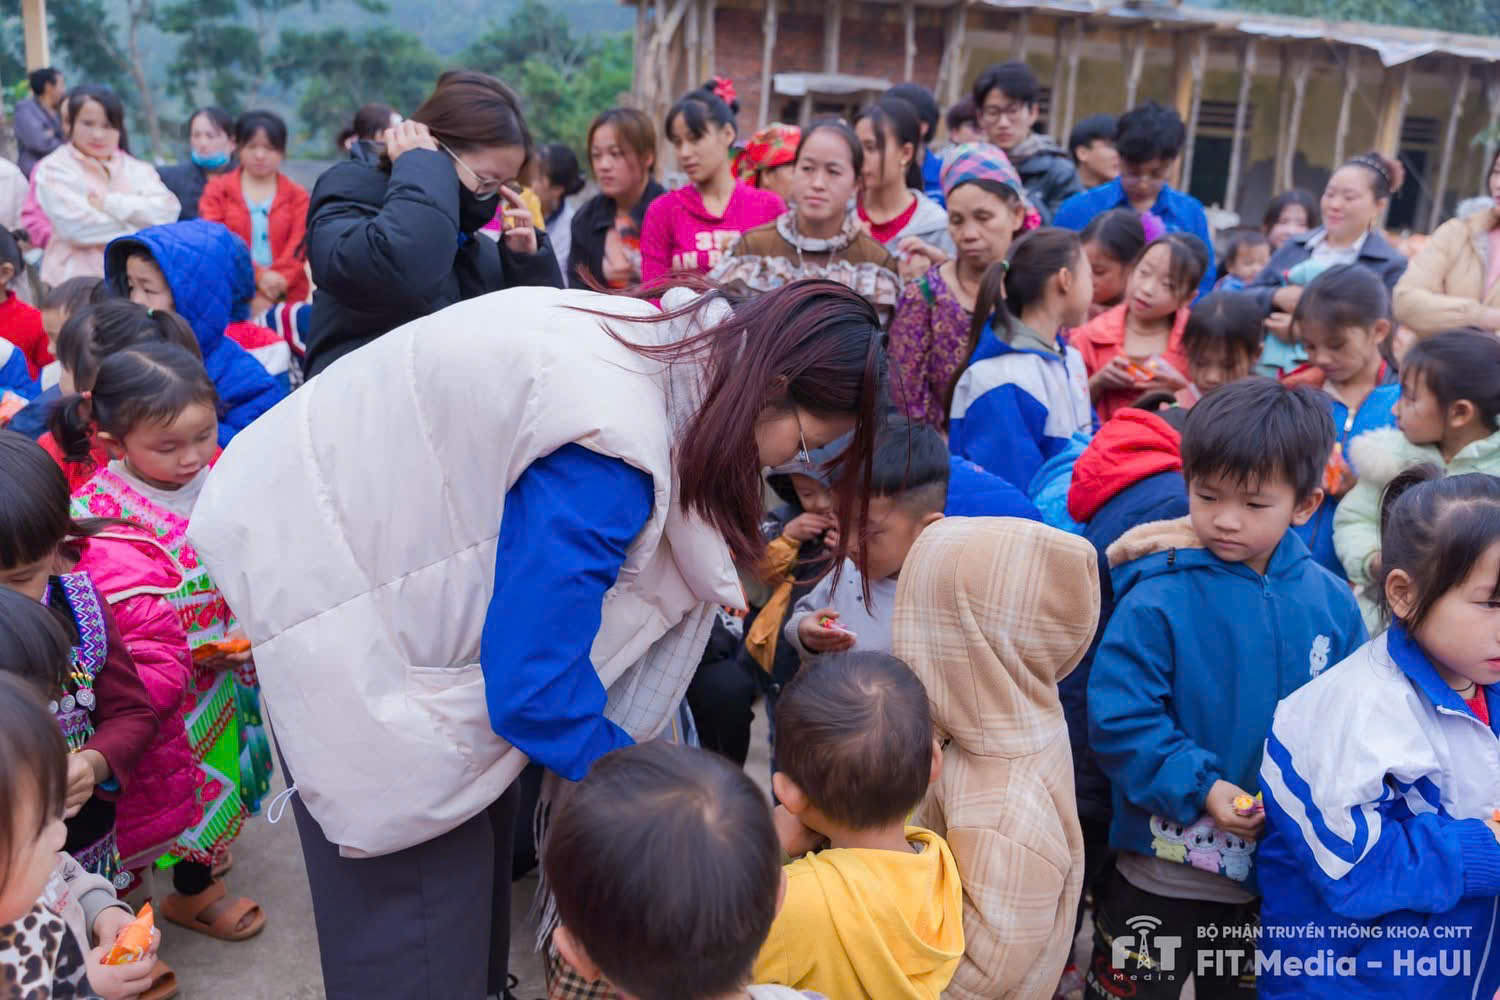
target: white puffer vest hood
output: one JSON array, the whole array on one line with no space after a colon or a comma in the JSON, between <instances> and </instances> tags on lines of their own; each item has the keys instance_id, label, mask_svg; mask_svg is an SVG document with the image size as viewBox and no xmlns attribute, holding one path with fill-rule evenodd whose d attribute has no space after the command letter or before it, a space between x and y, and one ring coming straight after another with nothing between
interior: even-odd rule
<instances>
[{"instance_id":1,"label":"white puffer vest hood","mask_svg":"<svg viewBox=\"0 0 1500 1000\"><path fill-rule=\"evenodd\" d=\"M602 320L570 306L645 317L654 312L647 303L578 291L520 287L469 300L403 326L336 363L234 438L205 486L188 534L251 639L268 710L298 792L327 837L347 856L379 855L431 840L484 810L516 778L527 759L491 730L478 658L482 629L493 588L498 534L507 491L531 462L573 442L650 473L655 487L654 509L605 600L590 657L608 692L607 716L640 741L657 735L672 715L702 654L716 605L743 602L729 551L716 531L678 506L673 440L701 402L702 366L651 362L611 338ZM639 344L679 340L697 326L683 320L653 324L612 321L614 332ZM699 315L708 323L728 309L717 301Z\"/></svg>"}]
</instances>

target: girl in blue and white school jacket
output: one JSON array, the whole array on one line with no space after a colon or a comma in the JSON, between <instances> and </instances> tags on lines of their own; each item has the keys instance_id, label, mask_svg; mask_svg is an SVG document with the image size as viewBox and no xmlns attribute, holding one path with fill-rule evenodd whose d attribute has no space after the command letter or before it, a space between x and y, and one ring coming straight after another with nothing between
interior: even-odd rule
<instances>
[{"instance_id":1,"label":"girl in blue and white school jacket","mask_svg":"<svg viewBox=\"0 0 1500 1000\"><path fill-rule=\"evenodd\" d=\"M1093 425L1085 366L1077 350L1060 345L1058 331L1083 323L1092 297L1092 273L1076 234L1061 229L1043 228L1024 236L1013 245L1008 260L991 266L977 296L971 360L954 385L950 409L949 438L951 452L979 465L1025 492L1039 467L1066 445L1074 432L1090 433Z\"/></svg>"},{"instance_id":2,"label":"girl in blue and white school jacket","mask_svg":"<svg viewBox=\"0 0 1500 1000\"><path fill-rule=\"evenodd\" d=\"M1500 986L1500 824L1493 815L1500 798L1500 545L1500 479L1477 473L1438 478L1442 471L1430 465L1400 474L1387 489L1381 551L1383 604L1391 628L1281 702L1272 723L1260 773L1267 823L1258 864L1263 897L1258 986L1261 999L1361 997L1492 998Z\"/></svg>"}]
</instances>

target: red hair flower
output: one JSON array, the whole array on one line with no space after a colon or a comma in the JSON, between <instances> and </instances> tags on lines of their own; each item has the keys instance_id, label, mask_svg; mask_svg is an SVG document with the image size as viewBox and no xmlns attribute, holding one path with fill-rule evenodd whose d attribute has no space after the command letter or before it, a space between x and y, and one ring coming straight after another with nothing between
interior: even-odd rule
<instances>
[{"instance_id":1,"label":"red hair flower","mask_svg":"<svg viewBox=\"0 0 1500 1000\"><path fill-rule=\"evenodd\" d=\"M734 84L731 78L724 76L715 76L713 80L715 92L725 103L731 105L735 103L737 95Z\"/></svg>"}]
</instances>

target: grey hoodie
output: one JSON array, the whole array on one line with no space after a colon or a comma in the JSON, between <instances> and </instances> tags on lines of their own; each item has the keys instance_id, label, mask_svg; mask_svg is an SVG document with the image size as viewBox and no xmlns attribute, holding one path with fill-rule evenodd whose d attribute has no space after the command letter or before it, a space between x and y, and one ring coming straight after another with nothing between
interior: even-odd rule
<instances>
[{"instance_id":1,"label":"grey hoodie","mask_svg":"<svg viewBox=\"0 0 1500 1000\"><path fill-rule=\"evenodd\" d=\"M884 244L889 253L899 255L901 242L909 236L915 236L953 256L957 251L948 230L948 216L945 210L922 192L912 189L911 193L917 197L917 206L909 222L895 237Z\"/></svg>"}]
</instances>

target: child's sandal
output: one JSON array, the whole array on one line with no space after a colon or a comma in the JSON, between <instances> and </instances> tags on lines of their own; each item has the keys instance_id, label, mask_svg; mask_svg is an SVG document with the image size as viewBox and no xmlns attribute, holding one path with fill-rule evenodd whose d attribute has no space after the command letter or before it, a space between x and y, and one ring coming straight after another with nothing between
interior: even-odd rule
<instances>
[{"instance_id":1,"label":"child's sandal","mask_svg":"<svg viewBox=\"0 0 1500 1000\"><path fill-rule=\"evenodd\" d=\"M138 1000L172 1000L179 995L179 986L173 970L163 961L158 958L152 970L153 977L149 986L145 992L141 994Z\"/></svg>"},{"instance_id":2,"label":"child's sandal","mask_svg":"<svg viewBox=\"0 0 1500 1000\"><path fill-rule=\"evenodd\" d=\"M232 942L244 941L257 935L264 929L266 918L258 904L246 898L227 899L227 891L223 881L215 880L210 887L202 893L192 896L170 894L159 908L163 917L172 923L217 939Z\"/></svg>"},{"instance_id":3,"label":"child's sandal","mask_svg":"<svg viewBox=\"0 0 1500 1000\"><path fill-rule=\"evenodd\" d=\"M227 848L220 859L213 867L211 873L211 877L216 880L221 879L231 871L234 865L234 856Z\"/></svg>"}]
</instances>

